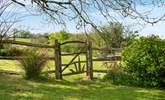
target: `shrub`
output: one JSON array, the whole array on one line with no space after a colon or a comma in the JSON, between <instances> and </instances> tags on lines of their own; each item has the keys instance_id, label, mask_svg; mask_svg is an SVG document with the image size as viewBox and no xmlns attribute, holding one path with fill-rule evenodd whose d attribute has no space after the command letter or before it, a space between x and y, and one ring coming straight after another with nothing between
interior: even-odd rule
<instances>
[{"instance_id":1,"label":"shrub","mask_svg":"<svg viewBox=\"0 0 165 100\"><path fill-rule=\"evenodd\" d=\"M8 51L7 56L21 56L23 52L22 51L20 48L14 47L9 47Z\"/></svg>"},{"instance_id":2,"label":"shrub","mask_svg":"<svg viewBox=\"0 0 165 100\"><path fill-rule=\"evenodd\" d=\"M20 60L19 61L23 70L25 71L25 78L28 79L37 79L41 78L41 73L48 60L48 56L46 50L42 51L44 50L29 49L25 49L23 53L23 58Z\"/></svg>"},{"instance_id":3,"label":"shrub","mask_svg":"<svg viewBox=\"0 0 165 100\"><path fill-rule=\"evenodd\" d=\"M123 64L124 71L128 73L133 78L132 81L135 85L149 87L147 86L154 87L165 87L165 40L163 40L156 36L151 36L147 37L141 37L138 39L134 39L127 48L126 47L123 53L122 52L124 66Z\"/></svg>"},{"instance_id":4,"label":"shrub","mask_svg":"<svg viewBox=\"0 0 165 100\"><path fill-rule=\"evenodd\" d=\"M126 85L130 83L131 78L129 74L125 72L124 71L122 67L121 68L121 64L117 64L116 66L112 66L112 68L111 68L109 73L108 73L104 76L104 80L110 80L113 82L111 83L118 84L122 84Z\"/></svg>"},{"instance_id":5,"label":"shrub","mask_svg":"<svg viewBox=\"0 0 165 100\"><path fill-rule=\"evenodd\" d=\"M17 47L13 47L9 45L6 46L5 45L3 49L0 49L0 56L20 56L22 53L21 49Z\"/></svg>"},{"instance_id":6,"label":"shrub","mask_svg":"<svg viewBox=\"0 0 165 100\"><path fill-rule=\"evenodd\" d=\"M112 80L113 83L118 84L131 85L143 87L165 87L165 40L163 40L158 37L154 36L149 36L151 37L141 37L137 39L135 39L131 41L129 46L126 48L125 49L122 54L123 60L122 66L117 68L118 69L111 69L112 71L106 75L105 75L104 79Z\"/></svg>"},{"instance_id":7,"label":"shrub","mask_svg":"<svg viewBox=\"0 0 165 100\"><path fill-rule=\"evenodd\" d=\"M7 54L7 49L0 49L0 56L6 56Z\"/></svg>"},{"instance_id":8,"label":"shrub","mask_svg":"<svg viewBox=\"0 0 165 100\"><path fill-rule=\"evenodd\" d=\"M116 74L110 72L108 73L104 76L104 80L111 80L113 84L118 84L116 85L120 84L125 85L129 85L133 82L131 81L132 79L131 75L127 74L129 73L124 72L120 72Z\"/></svg>"}]
</instances>

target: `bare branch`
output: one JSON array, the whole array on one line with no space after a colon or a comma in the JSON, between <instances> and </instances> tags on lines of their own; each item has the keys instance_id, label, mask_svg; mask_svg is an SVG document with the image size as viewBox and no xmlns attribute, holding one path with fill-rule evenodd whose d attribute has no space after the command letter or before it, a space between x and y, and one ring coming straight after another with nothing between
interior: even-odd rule
<instances>
[{"instance_id":1,"label":"bare branch","mask_svg":"<svg viewBox=\"0 0 165 100\"><path fill-rule=\"evenodd\" d=\"M15 0L10 0L12 1L13 1L13 2L25 7L25 4L22 3Z\"/></svg>"},{"instance_id":2,"label":"bare branch","mask_svg":"<svg viewBox=\"0 0 165 100\"><path fill-rule=\"evenodd\" d=\"M90 15L92 14L90 13L99 13L109 22L113 21L117 21L117 17L116 19L113 12L117 13L116 14L125 18L125 17L129 17L133 19L139 19L146 23L154 24L159 22L160 21L164 21L165 19L165 12L161 15L154 17L151 16L153 10L157 8L164 7L165 5L165 4L164 0L23 0L30 3L31 1L31 5L34 5L34 7L38 7L41 12L42 13L50 17L58 23L63 24L67 21L64 20L68 19L71 20L75 20L77 23L77 28L83 27L86 24L88 24L92 26L92 27L96 27L97 26L95 22L91 20L94 17ZM22 2L18 2L17 0L10 0L12 1L23 6L26 6L26 3ZM142 7L147 7L147 9L146 9Z\"/></svg>"}]
</instances>

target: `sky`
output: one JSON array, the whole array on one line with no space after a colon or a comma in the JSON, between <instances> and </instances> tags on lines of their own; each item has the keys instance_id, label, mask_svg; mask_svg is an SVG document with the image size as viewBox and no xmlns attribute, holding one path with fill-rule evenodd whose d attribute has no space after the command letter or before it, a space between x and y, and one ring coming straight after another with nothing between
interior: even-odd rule
<instances>
[{"instance_id":1,"label":"sky","mask_svg":"<svg viewBox=\"0 0 165 100\"><path fill-rule=\"evenodd\" d=\"M42 16L36 16L30 15L28 12L28 16L24 17L16 26L16 28L21 29L25 29L29 30L34 33L49 33L59 31L63 29L64 29L69 32L74 33L80 33L84 31L83 29L78 30L77 28L76 30L76 23L67 21L66 23L66 27L65 27L62 25L57 24L53 23L48 23L46 19ZM165 21L162 21L157 23L153 25L149 24L142 24L142 27L141 24L140 24L133 26L132 24L137 22L139 21L128 18L124 18L118 17L116 14L118 13L110 12L114 14L117 20L123 24L123 25L131 27L130 28L130 29L135 31L138 30L138 34L140 35L144 35L145 36L153 34L158 35L163 38L165 38ZM107 24L105 18L97 13L98 12L91 12L92 18L95 23L99 25L103 25ZM160 8L153 11L151 16L158 16L162 15L165 9ZM19 13L26 12L27 15L27 12L24 8L21 7L21 9L18 5L16 6L20 9L17 9L17 13ZM147 9L149 8L139 7L139 9L145 10L143 9ZM87 29L90 30L90 28Z\"/></svg>"}]
</instances>

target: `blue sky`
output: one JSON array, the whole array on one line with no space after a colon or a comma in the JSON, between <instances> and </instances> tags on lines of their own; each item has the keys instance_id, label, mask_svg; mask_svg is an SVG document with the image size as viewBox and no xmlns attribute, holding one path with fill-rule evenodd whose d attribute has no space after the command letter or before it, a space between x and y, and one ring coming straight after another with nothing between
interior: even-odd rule
<instances>
[{"instance_id":1,"label":"blue sky","mask_svg":"<svg viewBox=\"0 0 165 100\"><path fill-rule=\"evenodd\" d=\"M62 25L57 24L53 23L48 23L43 16L35 16L29 15L31 16L24 17L20 23L15 27L22 29L27 29L33 32L34 33L42 33L49 32L47 33L59 31L63 29L65 29L70 32L75 33L81 32L85 31L83 29L77 30L76 28L76 24L73 22L71 22L67 21L66 26L68 27L65 27ZM162 21L155 24L153 26L149 24L145 24L147 25L143 26L143 30L141 24L133 26L133 24L138 22L137 20L133 20L129 18L122 18L116 15L118 14L114 12L110 12L115 14L112 14L115 16L118 21L122 23L126 26L129 26L131 30L139 30L139 32L138 34L142 35L146 35L155 34L160 36L161 37L165 38L165 21ZM93 21L98 25L102 25L107 24L107 22L104 17L103 17L99 14L95 12L94 12L92 13L91 13ZM165 9L163 8L159 8L157 9L156 9L152 12L151 16L158 16L162 15ZM18 8L20 9L16 11L18 12L25 12L25 9L23 8ZM144 9L150 9L146 7L138 7L143 10ZM89 29L91 28L86 28Z\"/></svg>"}]
</instances>

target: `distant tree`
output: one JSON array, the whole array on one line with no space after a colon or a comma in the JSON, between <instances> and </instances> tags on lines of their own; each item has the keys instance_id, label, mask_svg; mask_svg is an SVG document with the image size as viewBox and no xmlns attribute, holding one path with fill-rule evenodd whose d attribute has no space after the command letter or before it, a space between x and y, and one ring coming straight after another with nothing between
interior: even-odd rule
<instances>
[{"instance_id":1,"label":"distant tree","mask_svg":"<svg viewBox=\"0 0 165 100\"><path fill-rule=\"evenodd\" d=\"M133 31L129 29L129 27L125 28L124 31L123 38L121 46L123 47L127 47L134 38L138 37L138 33L137 35L138 31Z\"/></svg>"},{"instance_id":2,"label":"distant tree","mask_svg":"<svg viewBox=\"0 0 165 100\"><path fill-rule=\"evenodd\" d=\"M37 44L49 44L48 40L49 39L42 36L38 37L35 37L31 38L31 42Z\"/></svg>"},{"instance_id":3,"label":"distant tree","mask_svg":"<svg viewBox=\"0 0 165 100\"><path fill-rule=\"evenodd\" d=\"M69 33L64 30L62 30L58 32L55 32L49 35L49 44L54 44L55 39L59 39L57 40L61 43L65 41L69 40L72 35L72 34ZM70 46L68 45L63 45L61 48L63 52L70 52Z\"/></svg>"},{"instance_id":4,"label":"distant tree","mask_svg":"<svg viewBox=\"0 0 165 100\"><path fill-rule=\"evenodd\" d=\"M92 44L94 47L103 48L105 47L105 43L103 39L99 36L100 35L96 33L95 29L94 29L88 34L87 38L92 41ZM91 37L92 37L92 38L91 39Z\"/></svg>"},{"instance_id":5,"label":"distant tree","mask_svg":"<svg viewBox=\"0 0 165 100\"><path fill-rule=\"evenodd\" d=\"M23 38L28 38L32 37L32 33L30 31L24 30L17 30L15 33L16 37Z\"/></svg>"},{"instance_id":6,"label":"distant tree","mask_svg":"<svg viewBox=\"0 0 165 100\"><path fill-rule=\"evenodd\" d=\"M105 48L109 48L113 47L116 48L120 48L121 46L121 44L123 40L124 26L123 28L122 24L118 23L111 23L108 25L106 25L99 28L100 31L98 33L98 31L94 29L93 32L97 36L96 43L98 39L99 40L98 38L99 38L105 43L103 43ZM96 44L100 43L99 41L98 43Z\"/></svg>"},{"instance_id":7,"label":"distant tree","mask_svg":"<svg viewBox=\"0 0 165 100\"><path fill-rule=\"evenodd\" d=\"M34 33L36 34L31 34L31 42L36 43L45 44L49 44L49 33Z\"/></svg>"},{"instance_id":8,"label":"distant tree","mask_svg":"<svg viewBox=\"0 0 165 100\"><path fill-rule=\"evenodd\" d=\"M49 33L44 33L42 36L48 39L49 39Z\"/></svg>"},{"instance_id":9,"label":"distant tree","mask_svg":"<svg viewBox=\"0 0 165 100\"><path fill-rule=\"evenodd\" d=\"M72 36L68 39L72 41L78 41L76 40L81 41L86 41L87 40L87 36L83 33L74 33L76 34L72 34ZM78 51L82 49L80 48L84 48L84 44L71 44L69 45L68 46L69 49L67 50L70 52L78 52Z\"/></svg>"},{"instance_id":10,"label":"distant tree","mask_svg":"<svg viewBox=\"0 0 165 100\"><path fill-rule=\"evenodd\" d=\"M58 32L55 32L49 35L50 44L54 44L55 39L58 39L59 42L63 42L67 40L71 37L71 34L65 31L66 30L62 30Z\"/></svg>"}]
</instances>

